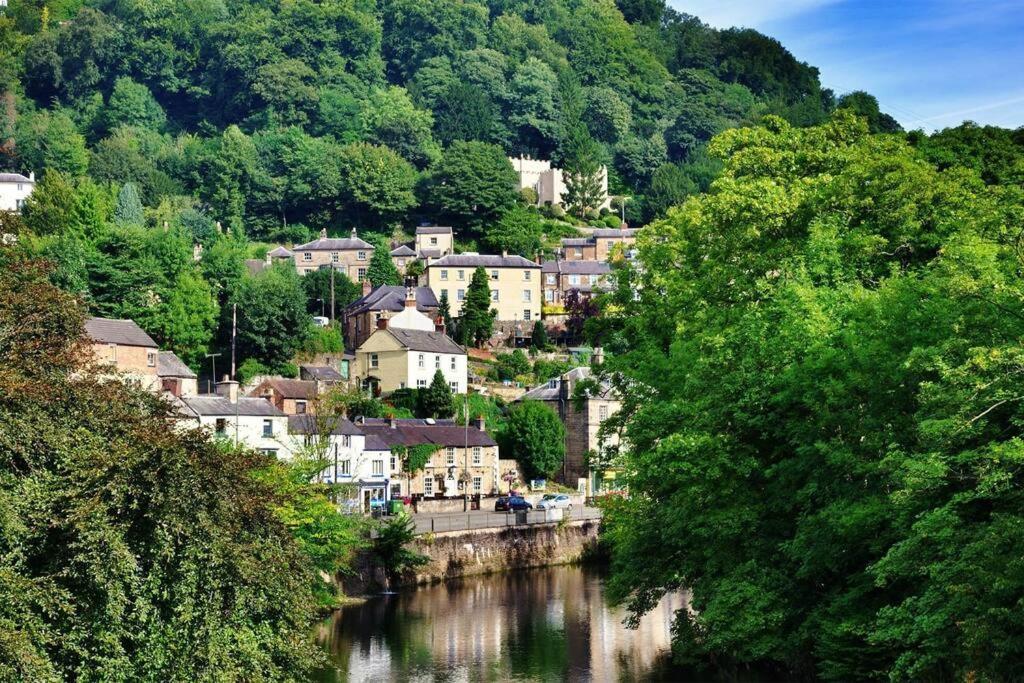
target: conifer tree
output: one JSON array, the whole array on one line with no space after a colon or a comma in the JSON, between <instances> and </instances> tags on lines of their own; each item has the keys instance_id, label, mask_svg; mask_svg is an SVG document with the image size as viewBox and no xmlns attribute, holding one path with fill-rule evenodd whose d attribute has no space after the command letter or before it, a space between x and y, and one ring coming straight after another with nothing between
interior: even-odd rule
<instances>
[{"instance_id":1,"label":"conifer tree","mask_svg":"<svg viewBox=\"0 0 1024 683\"><path fill-rule=\"evenodd\" d=\"M128 225L141 226L144 222L143 207L136 187L134 183L128 182L123 185L119 192L116 203L114 213L114 221L119 225Z\"/></svg>"},{"instance_id":2,"label":"conifer tree","mask_svg":"<svg viewBox=\"0 0 1024 683\"><path fill-rule=\"evenodd\" d=\"M459 321L460 336L464 344L473 344L478 346L488 339L492 335L495 312L491 308L491 297L487 274L483 267L478 267L474 272L472 279L466 293Z\"/></svg>"},{"instance_id":3,"label":"conifer tree","mask_svg":"<svg viewBox=\"0 0 1024 683\"><path fill-rule=\"evenodd\" d=\"M366 276L374 287L378 287L386 285L396 286L401 284L401 276L391 258L390 253L385 242L380 242L376 246L368 268Z\"/></svg>"},{"instance_id":4,"label":"conifer tree","mask_svg":"<svg viewBox=\"0 0 1024 683\"><path fill-rule=\"evenodd\" d=\"M431 383L422 398L423 411L428 416L442 419L449 418L454 414L453 394L441 370L437 369Z\"/></svg>"}]
</instances>

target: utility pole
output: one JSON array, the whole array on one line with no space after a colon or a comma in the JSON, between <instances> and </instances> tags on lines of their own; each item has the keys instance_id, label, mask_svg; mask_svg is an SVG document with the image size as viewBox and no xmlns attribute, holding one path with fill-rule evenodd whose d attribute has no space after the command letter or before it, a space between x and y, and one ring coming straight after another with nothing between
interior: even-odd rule
<instances>
[{"instance_id":1,"label":"utility pole","mask_svg":"<svg viewBox=\"0 0 1024 683\"><path fill-rule=\"evenodd\" d=\"M332 327L334 326L335 320L335 269L332 263L331 267L330 286L330 298L331 320Z\"/></svg>"},{"instance_id":2,"label":"utility pole","mask_svg":"<svg viewBox=\"0 0 1024 683\"><path fill-rule=\"evenodd\" d=\"M472 478L469 472L468 467L469 458L468 451L469 408L468 393L464 402L465 408L465 431L464 454L464 475L465 479L464 484L464 511L468 511L469 490L470 482Z\"/></svg>"},{"instance_id":3,"label":"utility pole","mask_svg":"<svg viewBox=\"0 0 1024 683\"><path fill-rule=\"evenodd\" d=\"M236 344L237 322L237 303L232 303L232 326L231 349L231 375L230 379L234 380L236 376Z\"/></svg>"}]
</instances>

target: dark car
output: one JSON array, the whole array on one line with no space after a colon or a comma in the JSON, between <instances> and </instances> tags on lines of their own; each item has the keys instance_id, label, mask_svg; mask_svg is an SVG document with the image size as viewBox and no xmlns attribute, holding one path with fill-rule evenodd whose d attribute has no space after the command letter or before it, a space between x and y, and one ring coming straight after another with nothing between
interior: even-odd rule
<instances>
[{"instance_id":1,"label":"dark car","mask_svg":"<svg viewBox=\"0 0 1024 683\"><path fill-rule=\"evenodd\" d=\"M520 511L533 509L533 505L520 496L502 496L497 499L495 503L495 511Z\"/></svg>"}]
</instances>

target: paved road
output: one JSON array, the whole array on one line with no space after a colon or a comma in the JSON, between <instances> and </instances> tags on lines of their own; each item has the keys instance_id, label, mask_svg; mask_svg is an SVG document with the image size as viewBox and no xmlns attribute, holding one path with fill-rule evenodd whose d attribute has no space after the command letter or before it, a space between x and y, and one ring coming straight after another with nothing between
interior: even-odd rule
<instances>
[{"instance_id":1,"label":"paved road","mask_svg":"<svg viewBox=\"0 0 1024 683\"><path fill-rule=\"evenodd\" d=\"M416 525L417 534L435 532L490 528L516 525L517 521L515 513L495 512L491 508L466 512L446 513L422 513L413 515ZM570 511L563 511L567 520L600 519L601 513L600 509L589 507L579 508L575 507ZM527 524L544 523L546 514L542 511L532 511L527 514Z\"/></svg>"}]
</instances>

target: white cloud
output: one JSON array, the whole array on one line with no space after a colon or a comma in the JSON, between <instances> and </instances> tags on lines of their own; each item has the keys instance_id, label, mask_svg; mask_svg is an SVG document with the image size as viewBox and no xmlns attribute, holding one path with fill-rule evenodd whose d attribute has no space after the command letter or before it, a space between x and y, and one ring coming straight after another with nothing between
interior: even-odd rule
<instances>
[{"instance_id":1,"label":"white cloud","mask_svg":"<svg viewBox=\"0 0 1024 683\"><path fill-rule=\"evenodd\" d=\"M711 25L720 28L737 27L759 28L776 21L788 19L843 0L669 0L669 4L678 11L696 16Z\"/></svg>"}]
</instances>

